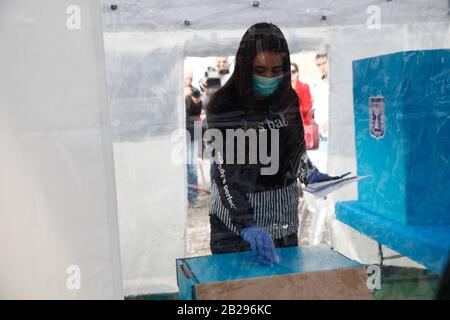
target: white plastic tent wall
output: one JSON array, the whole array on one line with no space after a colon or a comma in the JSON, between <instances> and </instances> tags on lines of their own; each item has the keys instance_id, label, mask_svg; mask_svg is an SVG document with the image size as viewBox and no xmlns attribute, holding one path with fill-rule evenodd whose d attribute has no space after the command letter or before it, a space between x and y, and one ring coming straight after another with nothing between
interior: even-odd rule
<instances>
[{"instance_id":1,"label":"white plastic tent wall","mask_svg":"<svg viewBox=\"0 0 450 320\"><path fill-rule=\"evenodd\" d=\"M220 33L233 41L212 45L209 37L214 37L214 33L201 33L201 40L186 32L130 33L105 34L105 47L107 59L110 101L113 116L114 152L116 173L124 286L126 295L177 291L174 258L185 256L186 206L186 190L184 156L185 141L184 130L183 66L184 56L215 55L223 52L232 53L245 30L233 31L226 30ZM317 38L309 40L314 45L303 49L325 48ZM140 87L136 96L129 95L135 85ZM131 74L140 74L130 81L125 78ZM198 47L192 44L202 42L205 47Z\"/></svg>"},{"instance_id":2,"label":"white plastic tent wall","mask_svg":"<svg viewBox=\"0 0 450 320\"><path fill-rule=\"evenodd\" d=\"M371 40L371 31L375 22L381 24L382 31L373 31L380 34L414 21L420 21L426 25L427 21L448 20L448 0L370 1L260 1L258 6L253 6L254 1L132 1L109 1L104 1L104 24L110 104L112 109L117 186L124 285L125 293L130 294L177 291L173 258L183 256L185 243L184 235L186 214L184 165L173 161L171 153L175 150L181 154L184 138L182 134L176 138L171 134L184 126L184 102L182 98L182 83L183 61L186 56L234 55L240 40L246 29L254 23L262 21L272 22L280 26L287 37L291 53L303 50L330 50L331 98L330 105L333 131L345 133L330 141L329 173L336 174L349 170L356 172L354 145L347 143L353 137L349 132L353 129L348 124L353 122L353 112L340 112L344 100L346 110L352 106L352 97L347 95L351 84L348 62L354 56L353 47L340 44L334 36L344 34L355 44L368 37L369 47L358 44L362 56L376 54L383 48L408 48L399 30L389 43L376 37ZM374 263L377 256L377 247L368 238L359 248L347 239L353 239L359 244L362 236L335 222L334 244L337 249L363 262ZM349 187L329 200L329 216L331 220L334 201L342 199L356 199L356 188ZM379 9L381 21L372 19ZM111 5L117 5L117 10L111 10ZM341 70L340 59L345 63ZM340 72L346 72L344 80ZM355 28L361 32L352 33Z\"/></svg>"},{"instance_id":3,"label":"white plastic tent wall","mask_svg":"<svg viewBox=\"0 0 450 320\"><path fill-rule=\"evenodd\" d=\"M123 299L112 150L107 107L100 7L99 1L81 0L76 1L56 0L37 1L21 0L2 1L0 8L0 165L0 299Z\"/></svg>"},{"instance_id":4,"label":"white plastic tent wall","mask_svg":"<svg viewBox=\"0 0 450 320\"><path fill-rule=\"evenodd\" d=\"M185 165L183 159L185 141L184 134L183 61L186 56L204 56L221 54L234 55L238 44L248 24L239 22L234 28L221 29L218 25L214 30L185 32L184 28L171 30L171 25L156 26L167 30L146 30L130 31L123 12L110 12L106 17L106 30L115 32L105 32L105 48L114 139L114 149L124 287L125 295L131 295L177 291L174 259L185 255L186 199ZM321 29L306 28L301 30L290 29L292 39L300 39L289 43L294 51L319 49L323 51L326 35ZM175 23L164 15L180 3L167 3L161 12L166 24ZM260 19L245 11L244 16L249 15L255 22ZM130 23L137 23L138 19L130 19ZM243 9L249 6L240 4ZM118 9L123 8L119 2ZM201 6L198 10L207 9Z\"/></svg>"},{"instance_id":5,"label":"white plastic tent wall","mask_svg":"<svg viewBox=\"0 0 450 320\"><path fill-rule=\"evenodd\" d=\"M184 108L182 80L183 61L186 56L233 55L244 32L253 22L268 21L279 25L286 36L292 53L302 50L330 50L330 131L343 133L330 140L329 173L334 174L355 169L351 124L353 120L349 63L355 57L363 57L427 44L428 22L444 21L433 46L448 47L448 0L360 1L259 1L259 6L253 6L254 1L211 1L103 0L102 7L105 54L102 54L99 1L48 0L41 2L19 0L0 2L0 45L2 74L0 91L0 145L5 152L0 168L0 257L0 297L85 298L120 298L124 295L177 291L174 259L185 255L186 187L184 164L174 161L173 154L183 155L183 134L178 139L171 134L184 127ZM336 248L361 260L370 258L370 243L357 248L355 242L344 241L355 235L336 223ZM67 8L71 5L79 5L82 15L82 29L75 31L66 30ZM81 267L81 290L67 289L67 268L70 264ZM349 187L329 200L331 209L335 200L356 199L356 189ZM414 21L420 21L425 28L415 28L415 41L410 41L403 33ZM109 123L105 100L103 56L106 60L107 88L111 118ZM367 29L373 22L373 9L380 11L380 30ZM120 251L118 241L115 190L117 197ZM114 145L112 150L108 131L111 122ZM395 29L393 37L383 37Z\"/></svg>"}]
</instances>

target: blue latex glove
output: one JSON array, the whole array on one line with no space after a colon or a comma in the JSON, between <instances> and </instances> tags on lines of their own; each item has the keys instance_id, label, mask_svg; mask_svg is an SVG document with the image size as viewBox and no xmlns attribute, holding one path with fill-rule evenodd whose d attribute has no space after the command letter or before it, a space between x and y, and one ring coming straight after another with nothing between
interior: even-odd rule
<instances>
[{"instance_id":1,"label":"blue latex glove","mask_svg":"<svg viewBox=\"0 0 450 320\"><path fill-rule=\"evenodd\" d=\"M253 226L245 228L241 231L241 237L246 241L250 243L251 249L254 254L255 261L261 264L268 264L279 263L280 260L278 255L277 255L273 241L269 233L263 229L256 227Z\"/></svg>"},{"instance_id":2,"label":"blue latex glove","mask_svg":"<svg viewBox=\"0 0 450 320\"><path fill-rule=\"evenodd\" d=\"M310 175L308 178L308 182L307 184L322 182L326 181L335 180L339 179L344 176L330 176L324 173L322 173L316 168Z\"/></svg>"}]
</instances>

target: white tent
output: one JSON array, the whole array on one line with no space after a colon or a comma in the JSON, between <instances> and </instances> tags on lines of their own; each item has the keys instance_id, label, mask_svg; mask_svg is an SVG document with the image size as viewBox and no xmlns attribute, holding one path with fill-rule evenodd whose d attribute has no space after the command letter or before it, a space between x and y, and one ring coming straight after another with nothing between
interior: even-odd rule
<instances>
[{"instance_id":1,"label":"white tent","mask_svg":"<svg viewBox=\"0 0 450 320\"><path fill-rule=\"evenodd\" d=\"M0 298L113 299L123 298L120 261L112 143L109 127L110 122L106 99L105 72L99 2L85 0L74 7L71 1L2 1L0 5L1 55L0 141L2 161L0 175L0 254L2 263L0 269ZM77 13L81 14L81 25L77 26Z\"/></svg>"},{"instance_id":2,"label":"white tent","mask_svg":"<svg viewBox=\"0 0 450 320\"><path fill-rule=\"evenodd\" d=\"M183 62L186 56L234 55L244 31L255 22L267 21L277 24L286 35L291 53L305 50L328 51L330 58L330 133L328 171L333 174L356 170L354 136L351 62L356 59L404 50L449 48L449 4L447 0L359 1L237 1L76 0L47 0L43 1L8 0L0 2L0 133L1 160L0 178L0 298L122 298L129 295L177 291L175 259L185 255L186 205L185 165L173 160L173 151L183 145L184 138L172 134L184 127ZM365 263L376 263L378 251L376 243L332 218L335 201L357 199L355 186L343 189L328 199L329 217L333 226L333 244L336 250Z\"/></svg>"}]
</instances>

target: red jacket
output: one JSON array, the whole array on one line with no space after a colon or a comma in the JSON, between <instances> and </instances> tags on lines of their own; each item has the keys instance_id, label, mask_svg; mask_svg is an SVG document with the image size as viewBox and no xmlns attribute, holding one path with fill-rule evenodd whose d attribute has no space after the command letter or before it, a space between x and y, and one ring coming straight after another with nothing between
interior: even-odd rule
<instances>
[{"instance_id":1,"label":"red jacket","mask_svg":"<svg viewBox=\"0 0 450 320\"><path fill-rule=\"evenodd\" d=\"M303 122L304 125L308 125L311 124L314 117L312 109L312 100L310 90L308 85L297 80L297 82L294 89L297 94L299 98L300 112L302 116Z\"/></svg>"}]
</instances>

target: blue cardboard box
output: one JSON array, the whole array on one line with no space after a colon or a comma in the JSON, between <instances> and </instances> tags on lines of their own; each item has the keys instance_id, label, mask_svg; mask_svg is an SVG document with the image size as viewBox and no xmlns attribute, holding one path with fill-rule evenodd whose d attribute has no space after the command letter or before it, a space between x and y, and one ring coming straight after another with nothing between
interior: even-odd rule
<instances>
[{"instance_id":1,"label":"blue cardboard box","mask_svg":"<svg viewBox=\"0 0 450 320\"><path fill-rule=\"evenodd\" d=\"M358 202L351 204L405 225L441 225L450 224L450 64L450 50L441 50L408 51L374 57L353 62L353 84L357 169L360 176L370 175L371 177L360 181L358 185Z\"/></svg>"},{"instance_id":2,"label":"blue cardboard box","mask_svg":"<svg viewBox=\"0 0 450 320\"><path fill-rule=\"evenodd\" d=\"M372 299L372 292L368 289L366 270L364 266L347 258L325 246L320 245L313 247L294 247L277 249L281 260L279 265L265 266L255 263L251 252L220 254L199 257L178 259L176 261L179 298L184 300L199 299L214 300L218 299L231 300L237 299L252 300L277 299Z\"/></svg>"}]
</instances>

